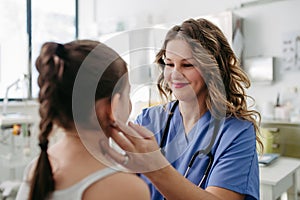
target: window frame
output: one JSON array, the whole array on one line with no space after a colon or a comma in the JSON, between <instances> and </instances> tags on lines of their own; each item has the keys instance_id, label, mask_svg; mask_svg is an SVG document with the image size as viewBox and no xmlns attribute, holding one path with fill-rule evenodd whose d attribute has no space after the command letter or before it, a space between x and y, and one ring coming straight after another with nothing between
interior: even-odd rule
<instances>
[{"instance_id":1,"label":"window frame","mask_svg":"<svg viewBox=\"0 0 300 200\"><path fill-rule=\"evenodd\" d=\"M32 16L33 11L32 4L33 0L26 0L26 31L28 44L27 49L28 47L27 54L27 74L28 84L27 91L24 91L27 93L27 97L23 97L17 98L8 96L8 101L20 101L32 100L38 98L33 96L33 81L37 81L38 80L33 80L32 73L34 63L33 59L33 55L32 48L33 50L32 30L33 25L32 22L33 21ZM74 8L75 6L74 13L74 18L75 16L74 23L74 40L78 39L79 31L79 11L78 13L79 5L79 0L74 0ZM4 102L5 96L5 95L0 97L0 101Z\"/></svg>"}]
</instances>

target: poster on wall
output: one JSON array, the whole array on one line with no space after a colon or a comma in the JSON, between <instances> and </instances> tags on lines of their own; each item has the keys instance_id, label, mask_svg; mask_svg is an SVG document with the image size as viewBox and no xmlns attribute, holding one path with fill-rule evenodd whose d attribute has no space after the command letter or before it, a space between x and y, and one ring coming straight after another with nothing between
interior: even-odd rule
<instances>
[{"instance_id":1,"label":"poster on wall","mask_svg":"<svg viewBox=\"0 0 300 200\"><path fill-rule=\"evenodd\" d=\"M300 30L298 31L296 31L283 34L282 46L283 60L283 70L286 71L294 71L299 70L300 72Z\"/></svg>"}]
</instances>

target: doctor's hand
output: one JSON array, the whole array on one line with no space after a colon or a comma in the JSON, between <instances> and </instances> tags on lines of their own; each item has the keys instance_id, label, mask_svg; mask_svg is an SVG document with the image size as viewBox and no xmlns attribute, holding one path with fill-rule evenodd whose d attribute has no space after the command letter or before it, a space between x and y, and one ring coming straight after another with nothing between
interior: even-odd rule
<instances>
[{"instance_id":1,"label":"doctor's hand","mask_svg":"<svg viewBox=\"0 0 300 200\"><path fill-rule=\"evenodd\" d=\"M129 122L127 126L124 122L116 122L116 128L120 131L113 132L111 135L112 139L127 153L125 155L118 152L115 149L111 148L107 142L100 142L101 149L105 152L105 156L107 156L126 168L130 171L134 173L146 173L155 171L164 168L170 164L162 154L152 132L145 128L139 125Z\"/></svg>"}]
</instances>

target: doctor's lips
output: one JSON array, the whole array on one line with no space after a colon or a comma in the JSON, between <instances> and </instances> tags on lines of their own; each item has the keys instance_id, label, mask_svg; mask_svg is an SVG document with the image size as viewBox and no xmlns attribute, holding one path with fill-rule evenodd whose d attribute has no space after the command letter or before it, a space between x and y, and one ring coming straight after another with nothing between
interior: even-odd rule
<instances>
[{"instance_id":1,"label":"doctor's lips","mask_svg":"<svg viewBox=\"0 0 300 200\"><path fill-rule=\"evenodd\" d=\"M182 88L186 86L187 85L189 85L189 83L183 82L172 82L171 84L173 88Z\"/></svg>"}]
</instances>

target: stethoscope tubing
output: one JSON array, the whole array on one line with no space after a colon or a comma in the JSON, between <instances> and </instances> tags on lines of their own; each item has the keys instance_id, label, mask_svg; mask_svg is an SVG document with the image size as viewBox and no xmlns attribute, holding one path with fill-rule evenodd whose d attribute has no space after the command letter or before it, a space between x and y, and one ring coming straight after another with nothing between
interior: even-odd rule
<instances>
[{"instance_id":1,"label":"stethoscope tubing","mask_svg":"<svg viewBox=\"0 0 300 200\"><path fill-rule=\"evenodd\" d=\"M199 154L206 155L210 156L209 157L209 162L207 167L202 178L201 179L198 185L198 187L200 187L204 181L206 177L207 177L210 170L211 169L214 158L211 152L211 149L215 141L218 134L218 132L220 128L220 120L216 119L214 119L214 125L213 134L209 144L205 149L199 150L194 153L188 165L187 169L184 174L184 177L187 178L187 176L194 163L195 160ZM176 100L171 108L170 112L169 112L166 124L162 137L160 144L161 152L165 155L163 148L165 145L168 133L171 120L174 114L174 112L180 101Z\"/></svg>"}]
</instances>

